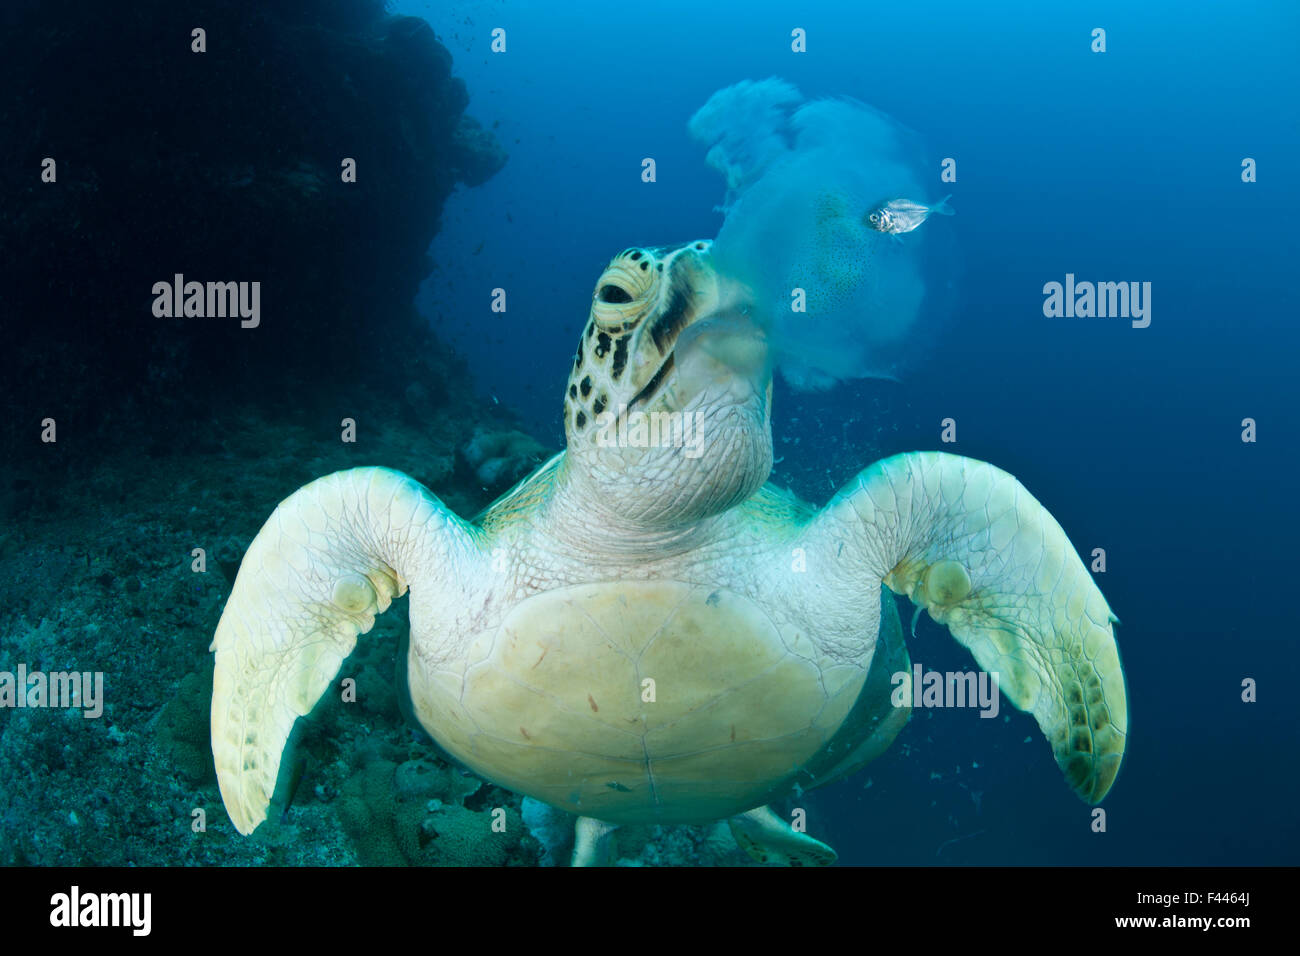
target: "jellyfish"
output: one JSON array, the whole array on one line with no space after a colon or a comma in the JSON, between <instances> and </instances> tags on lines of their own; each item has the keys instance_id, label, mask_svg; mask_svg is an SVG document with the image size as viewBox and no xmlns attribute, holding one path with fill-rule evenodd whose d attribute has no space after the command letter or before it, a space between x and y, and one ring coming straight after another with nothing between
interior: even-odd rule
<instances>
[{"instance_id":1,"label":"jellyfish","mask_svg":"<svg viewBox=\"0 0 1300 956\"><path fill-rule=\"evenodd\" d=\"M903 362L913 354L920 321L936 321L940 296L933 295L935 260L926 251L936 227L928 223L904 238L874 231L866 217L888 199L904 197L924 202L931 191L924 186L923 154L917 136L878 109L848 98L806 100L792 84L773 78L761 81L745 81L716 92L691 118L688 128L693 138L707 148L706 162L723 175L727 188L721 207L725 219L711 249L715 266L733 285L767 335L777 368L793 387L806 390L824 389L844 378L896 377Z\"/></svg>"}]
</instances>

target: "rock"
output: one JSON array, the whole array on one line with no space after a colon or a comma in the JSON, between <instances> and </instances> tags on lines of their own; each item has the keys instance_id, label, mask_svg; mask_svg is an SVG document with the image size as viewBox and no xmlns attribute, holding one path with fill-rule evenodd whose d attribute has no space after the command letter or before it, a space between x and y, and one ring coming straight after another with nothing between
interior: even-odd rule
<instances>
[{"instance_id":1,"label":"rock","mask_svg":"<svg viewBox=\"0 0 1300 956\"><path fill-rule=\"evenodd\" d=\"M501 170L509 157L497 139L476 120L468 116L461 116L453 137L452 163L459 181L470 187L481 185Z\"/></svg>"},{"instance_id":2,"label":"rock","mask_svg":"<svg viewBox=\"0 0 1300 956\"><path fill-rule=\"evenodd\" d=\"M412 308L444 203L459 181L479 185L503 165L506 156L490 132L462 115L470 97L446 50L423 19L385 15L382 2L268 4L250 19L245 4L220 0L205 9L203 24L214 51L202 59L176 47L174 4L168 0L137 0L128 16L96 0L68 0L55 9L31 0L9 0L5 37L33 36L0 58L0 85L15 92L0 115L0 138L15 156L55 158L58 185L32 186L31 176L0 181L6 243L1 280L7 313L44 316L41 322L11 322L6 329L6 373L0 380L0 442L31 444L42 419L57 409L58 449L85 453L119 445L122 432L148 422L144 454L162 458L213 440L212 409L235 401L297 407L316 381L340 390L364 384L391 389L394 341L418 351L429 339L427 321ZM242 329L240 315L155 316L155 284L179 275L199 284L261 282L259 325ZM120 50L166 51L168 83L157 82L158 61L122 63ZM11 512L40 488L0 488L0 512ZM59 84L33 84L28 80L46 61L62 64ZM93 321L105 302L123 303L111 322ZM88 142L96 148L51 153L51 144ZM357 162L356 183L341 180L345 157Z\"/></svg>"},{"instance_id":3,"label":"rock","mask_svg":"<svg viewBox=\"0 0 1300 956\"><path fill-rule=\"evenodd\" d=\"M462 450L463 457L480 483L489 490L502 489L520 479L537 467L547 457L547 449L530 436L517 430L497 431L480 427Z\"/></svg>"}]
</instances>

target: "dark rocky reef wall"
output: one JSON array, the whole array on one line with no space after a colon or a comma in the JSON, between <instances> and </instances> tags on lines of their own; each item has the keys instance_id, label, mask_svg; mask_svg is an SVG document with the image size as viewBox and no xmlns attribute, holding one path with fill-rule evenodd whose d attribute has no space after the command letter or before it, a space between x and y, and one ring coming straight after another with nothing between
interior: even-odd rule
<instances>
[{"instance_id":1,"label":"dark rocky reef wall","mask_svg":"<svg viewBox=\"0 0 1300 956\"><path fill-rule=\"evenodd\" d=\"M0 323L4 331L0 447L37 450L41 418L56 418L59 439L87 452L129 430L171 446L193 441L219 409L243 402L296 408L357 386L401 388L418 381L435 396L463 372L450 365L411 306L445 199L457 183L482 184L506 159L490 133L464 114L469 94L452 72L451 56L421 19L388 17L375 0L308 0L104 3L100 0L8 0L0 14L0 141L6 146L0 200ZM260 282L260 325L243 329L238 317L155 317L153 286L179 275L200 282ZM205 29L207 53L191 52L191 30ZM57 162L57 184L40 181L44 158ZM356 159L357 182L340 181L344 158Z\"/></svg>"}]
</instances>

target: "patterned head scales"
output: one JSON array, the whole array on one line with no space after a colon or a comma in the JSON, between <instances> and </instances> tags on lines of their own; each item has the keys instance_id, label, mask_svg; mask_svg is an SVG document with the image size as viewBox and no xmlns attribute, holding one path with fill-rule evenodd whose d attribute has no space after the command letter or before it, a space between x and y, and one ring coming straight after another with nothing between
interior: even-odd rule
<instances>
[{"instance_id":1,"label":"patterned head scales","mask_svg":"<svg viewBox=\"0 0 1300 956\"><path fill-rule=\"evenodd\" d=\"M744 333L738 310L729 305L728 285L716 272L710 257L711 242L701 240L673 246L628 248L612 259L595 286L589 320L580 338L564 400L565 431L570 456L582 456L592 474L610 482L612 494L626 488L625 475L671 474L684 493L700 493L699 482L710 485L704 470L728 463L729 487L706 488L701 498L717 504L752 491L752 482L765 480L770 467L770 368L765 365L765 338ZM668 427L678 428L670 441L657 425Z\"/></svg>"},{"instance_id":2,"label":"patterned head scales","mask_svg":"<svg viewBox=\"0 0 1300 956\"><path fill-rule=\"evenodd\" d=\"M590 431L605 411L618 416L621 409L647 411L662 400L662 391L676 368L673 348L681 331L700 315L717 306L717 281L706 262L710 242L697 241L678 246L626 249L610 262L595 287L589 320L578 345L565 399L565 426L570 445Z\"/></svg>"}]
</instances>

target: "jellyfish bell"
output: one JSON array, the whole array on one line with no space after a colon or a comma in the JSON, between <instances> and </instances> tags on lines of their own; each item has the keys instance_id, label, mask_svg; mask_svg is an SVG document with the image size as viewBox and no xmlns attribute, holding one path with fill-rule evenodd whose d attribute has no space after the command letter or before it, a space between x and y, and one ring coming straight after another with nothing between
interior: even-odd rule
<instances>
[{"instance_id":1,"label":"jellyfish bell","mask_svg":"<svg viewBox=\"0 0 1300 956\"><path fill-rule=\"evenodd\" d=\"M880 229L886 224L881 196L928 195L922 184L924 165L918 137L881 111L849 98L807 101L787 82L771 79L759 82L746 81L715 93L690 121L690 132L708 148L707 162L726 176L725 219L711 250L718 270L751 291L754 318L767 330L772 361L794 388L819 389L844 379L894 377L900 367L915 358L918 331L933 339L945 317L944 296L929 295L942 264L931 255L931 226L909 233L906 243Z\"/></svg>"},{"instance_id":2,"label":"jellyfish bell","mask_svg":"<svg viewBox=\"0 0 1300 956\"><path fill-rule=\"evenodd\" d=\"M772 374L772 357L767 328L754 312L747 299L741 298L728 303L709 316L694 323L682 332L675 347L676 363L679 379L689 390L702 393L710 386L732 388L739 396L745 393L761 393L768 387Z\"/></svg>"}]
</instances>

